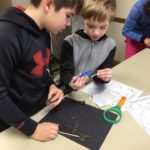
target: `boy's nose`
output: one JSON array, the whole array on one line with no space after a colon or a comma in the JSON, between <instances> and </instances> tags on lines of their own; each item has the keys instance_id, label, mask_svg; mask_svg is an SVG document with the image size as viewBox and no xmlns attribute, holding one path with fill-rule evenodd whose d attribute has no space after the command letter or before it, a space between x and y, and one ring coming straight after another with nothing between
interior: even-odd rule
<instances>
[{"instance_id":1,"label":"boy's nose","mask_svg":"<svg viewBox=\"0 0 150 150\"><path fill-rule=\"evenodd\" d=\"M94 32L94 35L100 35L101 33L102 32L98 29L97 28Z\"/></svg>"},{"instance_id":2,"label":"boy's nose","mask_svg":"<svg viewBox=\"0 0 150 150\"><path fill-rule=\"evenodd\" d=\"M71 19L69 19L68 21L67 19L66 26L71 26Z\"/></svg>"}]
</instances>

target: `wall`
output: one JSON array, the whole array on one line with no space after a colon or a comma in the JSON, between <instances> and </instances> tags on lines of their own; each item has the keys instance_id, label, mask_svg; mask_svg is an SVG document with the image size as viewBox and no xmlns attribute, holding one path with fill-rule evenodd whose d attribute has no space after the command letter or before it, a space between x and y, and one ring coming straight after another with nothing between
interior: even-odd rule
<instances>
[{"instance_id":1,"label":"wall","mask_svg":"<svg viewBox=\"0 0 150 150\"><path fill-rule=\"evenodd\" d=\"M124 44L125 39L126 38L122 36L122 32L123 24L121 23L112 22L108 31L108 35L113 38L114 38L117 44L117 50L115 58L115 60L120 61L120 62L124 60L125 46L125 42ZM126 18L130 10L134 4L137 0L117 0L117 6L116 17L125 18Z\"/></svg>"},{"instance_id":2,"label":"wall","mask_svg":"<svg viewBox=\"0 0 150 150\"><path fill-rule=\"evenodd\" d=\"M31 0L12 0L13 5L21 5L25 7L25 9L28 5L30 1Z\"/></svg>"},{"instance_id":3,"label":"wall","mask_svg":"<svg viewBox=\"0 0 150 150\"><path fill-rule=\"evenodd\" d=\"M12 4L11 0L0 0L0 11L1 11L8 7L9 6L13 5Z\"/></svg>"},{"instance_id":4,"label":"wall","mask_svg":"<svg viewBox=\"0 0 150 150\"><path fill-rule=\"evenodd\" d=\"M124 44L125 39L123 35L122 37L122 30L123 24L114 22L112 22L109 28L107 36L108 35L110 37L111 37L116 41L117 45L117 49L115 57L115 60L120 62L124 60L125 46L125 42Z\"/></svg>"}]
</instances>

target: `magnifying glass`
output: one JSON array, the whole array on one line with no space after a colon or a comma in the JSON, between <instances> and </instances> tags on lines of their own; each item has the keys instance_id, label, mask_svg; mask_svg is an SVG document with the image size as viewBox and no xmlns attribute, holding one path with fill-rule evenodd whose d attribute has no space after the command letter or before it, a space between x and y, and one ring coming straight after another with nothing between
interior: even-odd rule
<instances>
[{"instance_id":1,"label":"magnifying glass","mask_svg":"<svg viewBox=\"0 0 150 150\"><path fill-rule=\"evenodd\" d=\"M122 115L122 113L121 108L124 103L125 103L126 99L126 97L124 96L122 97L121 98L117 104L117 105L112 107L105 110L104 109L103 117L105 121L111 124L115 124L121 121ZM117 115L117 118L115 119L110 118L110 115L108 114L113 113Z\"/></svg>"}]
</instances>

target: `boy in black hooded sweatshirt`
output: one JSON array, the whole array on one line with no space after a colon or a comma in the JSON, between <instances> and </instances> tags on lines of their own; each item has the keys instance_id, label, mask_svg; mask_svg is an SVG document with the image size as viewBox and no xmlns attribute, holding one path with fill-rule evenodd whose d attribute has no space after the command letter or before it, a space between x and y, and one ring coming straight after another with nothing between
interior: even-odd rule
<instances>
[{"instance_id":1,"label":"boy in black hooded sweatshirt","mask_svg":"<svg viewBox=\"0 0 150 150\"><path fill-rule=\"evenodd\" d=\"M28 8L24 12L16 8L9 8L1 14L0 19L0 127L1 129L7 125L13 126L25 134L31 137L36 140L41 141L48 141L56 138L59 128L57 124L48 122L40 123L39 124L30 118L29 116L34 114L45 106L45 103L50 104L56 106L60 103L63 98L63 92L56 87L54 83L49 76L48 72L48 68L50 57L50 50L49 37L48 32L56 33L61 32L68 26L70 25L71 18L82 6L83 0L32 0Z\"/></svg>"}]
</instances>

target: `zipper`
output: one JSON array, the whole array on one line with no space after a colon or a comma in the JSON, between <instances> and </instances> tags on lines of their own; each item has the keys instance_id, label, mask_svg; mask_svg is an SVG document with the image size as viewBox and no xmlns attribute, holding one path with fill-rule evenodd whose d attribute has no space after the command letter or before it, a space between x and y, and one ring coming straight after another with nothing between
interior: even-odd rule
<instances>
[{"instance_id":1,"label":"zipper","mask_svg":"<svg viewBox=\"0 0 150 150\"><path fill-rule=\"evenodd\" d=\"M50 69L48 68L46 68L46 70L48 74L49 78L50 76Z\"/></svg>"}]
</instances>

